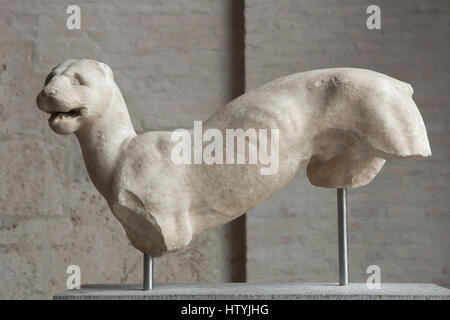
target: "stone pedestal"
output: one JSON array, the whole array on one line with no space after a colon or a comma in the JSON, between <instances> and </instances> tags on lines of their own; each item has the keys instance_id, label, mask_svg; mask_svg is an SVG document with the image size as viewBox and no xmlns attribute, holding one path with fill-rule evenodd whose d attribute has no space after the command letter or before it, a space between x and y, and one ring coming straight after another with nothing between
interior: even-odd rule
<instances>
[{"instance_id":1,"label":"stone pedestal","mask_svg":"<svg viewBox=\"0 0 450 320\"><path fill-rule=\"evenodd\" d=\"M284 299L304 300L319 299L342 300L356 299L373 300L386 299L390 300L429 299L450 300L450 290L433 284L408 284L382 283L380 289L368 289L365 283L353 283L346 287L342 287L335 283L303 283L269 284L223 283L211 284L157 284L152 291L142 291L142 284L136 285L84 285L80 290L68 290L53 297L57 300L95 300L100 299L111 300L115 299L122 300L170 300L175 299L224 300L253 299L257 300L266 299Z\"/></svg>"}]
</instances>

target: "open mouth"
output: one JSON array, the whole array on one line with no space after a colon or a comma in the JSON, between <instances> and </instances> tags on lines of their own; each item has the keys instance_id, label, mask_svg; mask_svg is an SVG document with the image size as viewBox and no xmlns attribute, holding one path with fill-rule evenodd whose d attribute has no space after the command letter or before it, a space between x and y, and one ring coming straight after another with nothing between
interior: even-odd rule
<instances>
[{"instance_id":1,"label":"open mouth","mask_svg":"<svg viewBox=\"0 0 450 320\"><path fill-rule=\"evenodd\" d=\"M53 123L57 121L64 120L68 120L72 119L86 115L87 109L88 108L82 107L78 108L76 108L71 110L67 112L51 112L51 115L48 121Z\"/></svg>"}]
</instances>

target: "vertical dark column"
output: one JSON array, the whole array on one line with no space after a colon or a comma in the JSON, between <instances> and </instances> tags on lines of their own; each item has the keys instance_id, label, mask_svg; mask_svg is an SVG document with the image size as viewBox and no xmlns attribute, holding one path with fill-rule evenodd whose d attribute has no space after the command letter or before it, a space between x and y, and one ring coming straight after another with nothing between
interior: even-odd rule
<instances>
[{"instance_id":1,"label":"vertical dark column","mask_svg":"<svg viewBox=\"0 0 450 320\"><path fill-rule=\"evenodd\" d=\"M244 13L245 5L245 0L231 0L229 11L229 25L231 29L229 35L229 45L231 57L231 69L228 87L230 100L243 94L245 90L245 62L244 58L245 52L245 17ZM246 282L246 216L243 215L223 227L222 239L224 240L224 257L227 266L224 271L224 280L228 282Z\"/></svg>"},{"instance_id":2,"label":"vertical dark column","mask_svg":"<svg viewBox=\"0 0 450 320\"><path fill-rule=\"evenodd\" d=\"M232 67L230 81L230 94L233 99L239 96L245 92L245 0L231 0L230 17L229 15L231 29L230 36L231 59Z\"/></svg>"}]
</instances>

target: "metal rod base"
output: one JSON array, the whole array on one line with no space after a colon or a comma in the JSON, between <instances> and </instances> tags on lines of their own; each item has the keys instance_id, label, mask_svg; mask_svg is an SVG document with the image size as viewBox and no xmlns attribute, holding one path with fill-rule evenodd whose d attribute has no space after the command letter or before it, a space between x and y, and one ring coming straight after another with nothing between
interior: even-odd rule
<instances>
[{"instance_id":1,"label":"metal rod base","mask_svg":"<svg viewBox=\"0 0 450 320\"><path fill-rule=\"evenodd\" d=\"M339 248L339 282L340 286L347 286L349 283L348 260L348 230L347 207L347 193L345 188L338 188L337 191L338 230Z\"/></svg>"},{"instance_id":2,"label":"metal rod base","mask_svg":"<svg viewBox=\"0 0 450 320\"><path fill-rule=\"evenodd\" d=\"M143 280L143 290L145 291L149 291L153 289L154 277L154 264L153 257L149 256L148 254L144 253L144 260L143 267L144 271Z\"/></svg>"}]
</instances>

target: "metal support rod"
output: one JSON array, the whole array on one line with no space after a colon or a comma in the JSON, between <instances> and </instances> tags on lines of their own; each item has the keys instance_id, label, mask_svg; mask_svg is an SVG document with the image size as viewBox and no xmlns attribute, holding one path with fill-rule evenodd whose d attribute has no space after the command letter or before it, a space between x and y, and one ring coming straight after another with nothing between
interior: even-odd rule
<instances>
[{"instance_id":1,"label":"metal support rod","mask_svg":"<svg viewBox=\"0 0 450 320\"><path fill-rule=\"evenodd\" d=\"M345 188L337 188L337 198L338 220L338 228L339 250L339 282L340 286L347 286L349 282L348 265L348 232L347 228L348 224L347 213L347 193Z\"/></svg>"},{"instance_id":2,"label":"metal support rod","mask_svg":"<svg viewBox=\"0 0 450 320\"><path fill-rule=\"evenodd\" d=\"M148 291L152 290L153 289L154 277L154 266L153 257L150 256L146 253L144 253L144 261L143 265L144 273L143 290Z\"/></svg>"}]
</instances>

